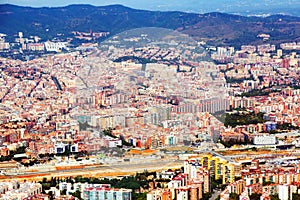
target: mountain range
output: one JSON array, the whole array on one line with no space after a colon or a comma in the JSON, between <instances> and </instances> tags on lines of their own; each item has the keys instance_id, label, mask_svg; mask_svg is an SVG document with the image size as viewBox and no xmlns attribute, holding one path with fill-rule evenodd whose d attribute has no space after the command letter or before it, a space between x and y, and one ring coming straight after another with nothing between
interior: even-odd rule
<instances>
[{"instance_id":1,"label":"mountain range","mask_svg":"<svg viewBox=\"0 0 300 200\"><path fill-rule=\"evenodd\" d=\"M0 7L0 33L4 33L10 36L17 34L20 30L25 35L37 35L44 39L55 37L58 34L68 34L72 31L81 31L88 32L91 30L95 32L104 31L108 31L113 34L119 33L123 31L135 28L148 27L159 27L177 30L187 34L198 40L202 40L214 45L225 45L238 46L242 44L259 44L264 43L263 39L256 37L260 34L266 34L270 35L270 42L276 44L283 42L300 41L300 17L289 16L285 15L274 15L266 17L257 17L253 16L249 17L237 15L216 12L203 14L179 12L175 11L170 12L139 10L130 8L119 5L102 6L82 5L72 5L64 7L44 7L38 8L24 7L7 4L2 4Z\"/></svg>"}]
</instances>

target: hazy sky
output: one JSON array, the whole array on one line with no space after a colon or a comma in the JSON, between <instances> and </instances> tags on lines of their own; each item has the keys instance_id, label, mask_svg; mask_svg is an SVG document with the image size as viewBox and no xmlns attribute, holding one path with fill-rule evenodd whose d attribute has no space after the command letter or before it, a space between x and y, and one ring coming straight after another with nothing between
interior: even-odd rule
<instances>
[{"instance_id":1,"label":"hazy sky","mask_svg":"<svg viewBox=\"0 0 300 200\"><path fill-rule=\"evenodd\" d=\"M156 10L166 11L167 10L175 10L189 12L196 12L200 13L216 11L224 12L247 13L259 13L263 12L280 13L286 13L292 10L300 10L300 0L208 0L142 0L76 0L12 0L0 0L0 4L6 3L24 6L41 7L45 6L50 7L64 6L72 4L90 4L98 6L104 5L117 4L121 4L129 7L141 9Z\"/></svg>"}]
</instances>

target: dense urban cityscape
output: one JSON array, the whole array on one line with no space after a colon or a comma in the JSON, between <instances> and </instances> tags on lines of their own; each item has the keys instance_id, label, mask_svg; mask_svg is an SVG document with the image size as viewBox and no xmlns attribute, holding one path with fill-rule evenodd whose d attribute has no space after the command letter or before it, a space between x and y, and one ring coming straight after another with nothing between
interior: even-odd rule
<instances>
[{"instance_id":1,"label":"dense urban cityscape","mask_svg":"<svg viewBox=\"0 0 300 200\"><path fill-rule=\"evenodd\" d=\"M295 200L300 199L300 55L300 43L293 41L273 44L271 35L262 33L256 36L264 43L255 45L245 44L239 47L210 45L203 41L198 41L185 34L173 30L161 28L143 28L126 31L113 36L109 31L95 32L88 30L84 32L75 30L66 37L57 33L57 37L45 40L39 35L28 35L20 31L13 35L0 33L0 199L47 199L154 200L196 200L200 199L221 200Z\"/></svg>"}]
</instances>

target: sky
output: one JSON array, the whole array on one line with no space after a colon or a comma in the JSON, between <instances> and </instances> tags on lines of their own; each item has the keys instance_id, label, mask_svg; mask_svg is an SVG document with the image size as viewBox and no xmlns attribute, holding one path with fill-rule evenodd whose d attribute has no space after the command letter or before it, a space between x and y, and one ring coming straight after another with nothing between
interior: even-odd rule
<instances>
[{"instance_id":1,"label":"sky","mask_svg":"<svg viewBox=\"0 0 300 200\"><path fill-rule=\"evenodd\" d=\"M23 6L40 7L57 7L64 6L72 4L89 4L97 6L109 5L114 4L121 4L133 8L149 10L170 11L179 11L200 13L215 12L215 11L222 12L241 14L274 14L279 13L283 14L300 15L300 0L208 0L210 1L204 0L0 0L0 4L6 3Z\"/></svg>"}]
</instances>

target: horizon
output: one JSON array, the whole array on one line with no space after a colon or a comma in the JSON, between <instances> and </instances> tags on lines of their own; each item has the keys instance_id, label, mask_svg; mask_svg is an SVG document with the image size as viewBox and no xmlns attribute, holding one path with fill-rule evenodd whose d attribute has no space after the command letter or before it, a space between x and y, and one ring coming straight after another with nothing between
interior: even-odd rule
<instances>
[{"instance_id":1,"label":"horizon","mask_svg":"<svg viewBox=\"0 0 300 200\"><path fill-rule=\"evenodd\" d=\"M198 1L194 0L188 0L184 3L179 0L167 0L163 3L160 3L159 0L154 0L150 2L146 1L130 0L117 0L111 1L105 0L101 1L93 0L84 1L80 0L71 1L63 0L54 0L50 2L43 0L38 1L36 0L0 0L0 4L9 4L19 6L38 8L45 7L63 7L71 5L86 5L99 6L120 5L131 8L136 9L156 11L178 11L190 13L198 13L200 14L213 12L217 12L241 15L256 15L261 16L279 14L296 16L300 16L300 3L296 0L287 0L278 2L271 0L265 0L261 1L257 0L248 1L232 0L229 5L225 0L213 0L209 2Z\"/></svg>"}]
</instances>

